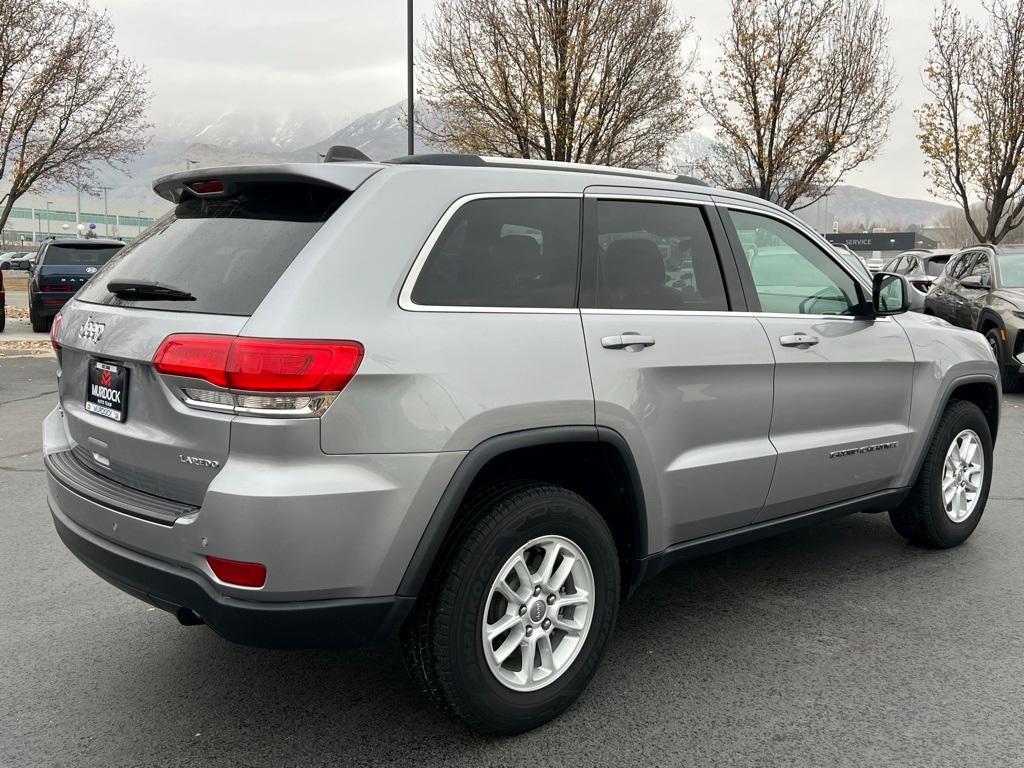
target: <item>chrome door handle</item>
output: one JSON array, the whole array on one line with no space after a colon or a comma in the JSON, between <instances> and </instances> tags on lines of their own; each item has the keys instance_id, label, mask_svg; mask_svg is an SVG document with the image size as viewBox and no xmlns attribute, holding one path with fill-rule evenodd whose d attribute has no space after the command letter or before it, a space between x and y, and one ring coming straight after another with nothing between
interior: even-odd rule
<instances>
[{"instance_id":1,"label":"chrome door handle","mask_svg":"<svg viewBox=\"0 0 1024 768\"><path fill-rule=\"evenodd\" d=\"M815 336L804 333L794 333L796 334L782 336L779 340L782 346L791 347L800 347L804 348L815 345L819 343L819 338Z\"/></svg>"},{"instance_id":2,"label":"chrome door handle","mask_svg":"<svg viewBox=\"0 0 1024 768\"><path fill-rule=\"evenodd\" d=\"M620 335L608 336L602 338L601 343L604 348L611 349L625 349L628 351L640 351L655 344L655 340L652 336L641 335L634 332L625 332Z\"/></svg>"}]
</instances>

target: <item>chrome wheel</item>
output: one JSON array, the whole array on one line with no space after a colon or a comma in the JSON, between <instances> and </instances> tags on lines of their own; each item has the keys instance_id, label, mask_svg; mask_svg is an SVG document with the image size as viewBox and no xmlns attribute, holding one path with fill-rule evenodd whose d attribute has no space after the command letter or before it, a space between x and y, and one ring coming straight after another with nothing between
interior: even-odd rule
<instances>
[{"instance_id":1,"label":"chrome wheel","mask_svg":"<svg viewBox=\"0 0 1024 768\"><path fill-rule=\"evenodd\" d=\"M973 430L965 429L954 438L946 454L942 474L942 499L946 515L953 523L962 523L975 511L984 479L984 453L980 439Z\"/></svg>"},{"instance_id":2,"label":"chrome wheel","mask_svg":"<svg viewBox=\"0 0 1024 768\"><path fill-rule=\"evenodd\" d=\"M482 638L484 654L491 672L507 688L523 692L538 690L550 684L569 668L584 645L594 614L594 579L592 569L582 549L569 539L559 536L546 536L533 539L512 555L499 570L488 594L482 623Z\"/></svg>"}]
</instances>

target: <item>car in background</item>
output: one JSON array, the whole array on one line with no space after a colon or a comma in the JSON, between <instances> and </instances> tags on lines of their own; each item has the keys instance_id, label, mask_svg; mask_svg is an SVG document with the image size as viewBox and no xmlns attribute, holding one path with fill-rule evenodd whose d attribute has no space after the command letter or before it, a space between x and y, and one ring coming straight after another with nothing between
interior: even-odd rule
<instances>
[{"instance_id":1,"label":"car in background","mask_svg":"<svg viewBox=\"0 0 1024 768\"><path fill-rule=\"evenodd\" d=\"M84 283L126 245L121 240L98 238L76 239L48 239L40 247L36 261L30 270L31 276L28 287L30 321L35 332L47 332L54 317L64 305Z\"/></svg>"},{"instance_id":2,"label":"car in background","mask_svg":"<svg viewBox=\"0 0 1024 768\"><path fill-rule=\"evenodd\" d=\"M962 250L952 255L941 275L935 279L924 303L924 313L941 318L956 326L977 331L984 335L1000 367L1003 392L1014 392L1018 387L1024 361L1024 246L977 245Z\"/></svg>"},{"instance_id":3,"label":"car in background","mask_svg":"<svg viewBox=\"0 0 1024 768\"><path fill-rule=\"evenodd\" d=\"M870 272L870 273L874 273L882 271L885 263L882 257L873 253L868 254L858 254L858 256Z\"/></svg>"},{"instance_id":4,"label":"car in background","mask_svg":"<svg viewBox=\"0 0 1024 768\"><path fill-rule=\"evenodd\" d=\"M885 271L905 275L913 288L911 295L911 310L920 312L924 312L924 300L935 279L941 275L950 258L956 251L952 249L945 250L921 249L904 252L892 259L885 267Z\"/></svg>"},{"instance_id":5,"label":"car in background","mask_svg":"<svg viewBox=\"0 0 1024 768\"><path fill-rule=\"evenodd\" d=\"M36 256L36 252L21 252L13 251L0 254L0 270L27 270L30 265L34 263Z\"/></svg>"}]
</instances>

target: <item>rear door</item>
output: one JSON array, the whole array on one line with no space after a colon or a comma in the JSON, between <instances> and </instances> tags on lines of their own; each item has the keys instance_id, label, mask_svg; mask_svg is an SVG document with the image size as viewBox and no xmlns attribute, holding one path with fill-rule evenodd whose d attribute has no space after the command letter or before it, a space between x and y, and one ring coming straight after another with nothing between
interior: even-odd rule
<instances>
[{"instance_id":1,"label":"rear door","mask_svg":"<svg viewBox=\"0 0 1024 768\"><path fill-rule=\"evenodd\" d=\"M779 457L767 501L758 521L802 512L889 488L902 465L907 445L914 354L905 333L891 318L870 318L864 313L867 290L822 246L792 222L771 211L727 205L726 217L734 231L733 241L741 255L736 261L750 296L749 301L771 345L775 359L774 398L769 435Z\"/></svg>"},{"instance_id":2,"label":"rear door","mask_svg":"<svg viewBox=\"0 0 1024 768\"><path fill-rule=\"evenodd\" d=\"M761 326L744 309L734 264L719 258L726 241L712 201L705 196L666 193L662 196L591 191L586 199L581 294L581 310L595 398L597 424L617 430L627 441L640 467L647 502L651 550L750 523L764 504L776 458L768 438L772 401L772 354Z\"/></svg>"},{"instance_id":3,"label":"rear door","mask_svg":"<svg viewBox=\"0 0 1024 768\"><path fill-rule=\"evenodd\" d=\"M930 305L938 316L953 324L957 324L957 319L959 307L964 300L960 292L961 287L959 281L972 267L976 256L975 252L969 252L961 255L945 270L935 289L936 295Z\"/></svg>"},{"instance_id":4,"label":"rear door","mask_svg":"<svg viewBox=\"0 0 1024 768\"><path fill-rule=\"evenodd\" d=\"M232 414L186 405L186 398L202 401L218 388L203 381L158 375L150 362L162 341L171 333L236 334L294 258L346 198L348 191L305 181L226 182L224 194L202 196L183 189L173 211L108 262L64 309L58 392L75 457L88 468L125 485L158 496L195 505L201 504L210 482L227 457ZM163 285L181 291L174 300L156 295L113 293L107 287L113 280Z\"/></svg>"}]
</instances>

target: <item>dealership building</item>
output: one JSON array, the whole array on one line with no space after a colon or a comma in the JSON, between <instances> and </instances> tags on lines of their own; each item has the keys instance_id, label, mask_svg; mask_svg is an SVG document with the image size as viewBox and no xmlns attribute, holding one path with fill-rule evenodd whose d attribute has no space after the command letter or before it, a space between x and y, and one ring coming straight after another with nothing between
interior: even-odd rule
<instances>
[{"instance_id":1,"label":"dealership building","mask_svg":"<svg viewBox=\"0 0 1024 768\"><path fill-rule=\"evenodd\" d=\"M884 259L908 250L921 249L931 249L939 247L938 242L918 232L861 232L859 233L826 233L825 236L830 242L845 245L855 252L869 254L880 254Z\"/></svg>"}]
</instances>

